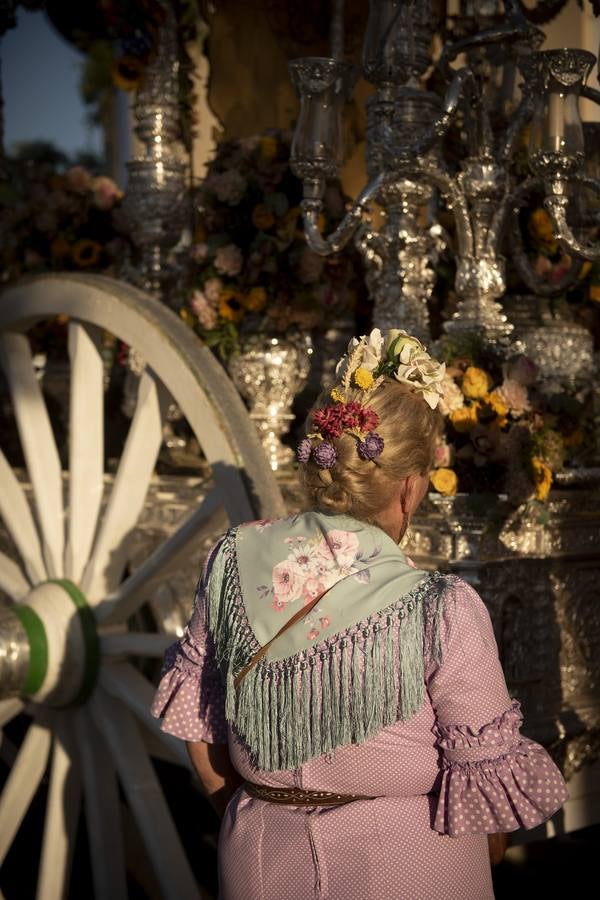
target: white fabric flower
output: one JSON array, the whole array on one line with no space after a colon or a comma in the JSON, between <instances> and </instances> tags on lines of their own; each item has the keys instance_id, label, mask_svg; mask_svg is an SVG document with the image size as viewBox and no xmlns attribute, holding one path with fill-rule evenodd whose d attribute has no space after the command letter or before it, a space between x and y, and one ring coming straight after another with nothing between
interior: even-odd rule
<instances>
[{"instance_id":1,"label":"white fabric flower","mask_svg":"<svg viewBox=\"0 0 600 900\"><path fill-rule=\"evenodd\" d=\"M442 384L443 393L440 399L440 410L443 415L447 416L452 412L464 406L464 394L451 376L445 374Z\"/></svg>"}]
</instances>

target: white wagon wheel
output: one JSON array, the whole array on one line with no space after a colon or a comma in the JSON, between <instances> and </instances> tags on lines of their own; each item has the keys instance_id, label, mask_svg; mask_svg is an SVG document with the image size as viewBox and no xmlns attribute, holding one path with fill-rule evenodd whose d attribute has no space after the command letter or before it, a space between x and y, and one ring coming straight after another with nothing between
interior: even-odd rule
<instances>
[{"instance_id":1,"label":"white wagon wheel","mask_svg":"<svg viewBox=\"0 0 600 900\"><path fill-rule=\"evenodd\" d=\"M0 866L4 860L45 772L50 774L36 900L60 900L65 893L81 801L86 815L96 900L125 900L127 892L118 795L119 782L135 819L163 898L196 899L200 895L149 757L147 742L159 742L167 758L189 765L182 744L163 734L147 710L154 688L126 656L160 657L172 637L128 632L127 620L143 603L162 568L188 556L198 535L224 506L230 522L283 512L281 497L244 406L220 366L176 316L152 298L127 285L101 276L49 275L23 280L0 295L0 352L34 499L33 510L4 454L0 453L0 514L17 553L0 553L0 588L13 602L0 606L0 722L0 728L24 710L33 719L15 759L0 800ZM130 576L123 580L124 547L140 513L160 448L165 407L171 397L181 408L211 466L214 486L198 509ZM139 384L137 403L109 498L103 504L103 365L98 340L103 328L138 351L147 362ZM69 316L70 396L68 497L63 499L63 474L46 406L34 372L26 330L36 322L63 314Z\"/></svg>"}]
</instances>

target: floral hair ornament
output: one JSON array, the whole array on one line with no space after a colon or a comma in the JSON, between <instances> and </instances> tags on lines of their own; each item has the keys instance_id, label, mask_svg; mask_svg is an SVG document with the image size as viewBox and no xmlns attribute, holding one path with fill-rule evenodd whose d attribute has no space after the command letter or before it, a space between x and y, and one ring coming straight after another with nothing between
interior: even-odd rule
<instances>
[{"instance_id":1,"label":"floral hair ornament","mask_svg":"<svg viewBox=\"0 0 600 900\"><path fill-rule=\"evenodd\" d=\"M362 460L375 460L384 450L384 439L375 432L380 420L376 412L357 400L348 400L348 391L359 389L366 399L383 381L385 377L392 377L419 393L432 409L436 408L443 393L445 365L432 358L418 339L401 330L391 329L384 334L378 329L373 329L369 335L352 339L345 354L335 368L339 382L329 394L334 403L320 408L313 413L312 420L315 430L299 443L296 453L298 461L306 464L311 458L320 469L331 469L337 461L337 452L332 442L344 433L352 434L357 440L357 453Z\"/></svg>"}]
</instances>

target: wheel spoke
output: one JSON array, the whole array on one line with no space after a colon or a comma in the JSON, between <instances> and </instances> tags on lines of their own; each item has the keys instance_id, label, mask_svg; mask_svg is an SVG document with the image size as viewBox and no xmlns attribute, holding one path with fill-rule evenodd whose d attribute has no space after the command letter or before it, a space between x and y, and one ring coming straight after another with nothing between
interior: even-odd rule
<instances>
[{"instance_id":1,"label":"wheel spoke","mask_svg":"<svg viewBox=\"0 0 600 900\"><path fill-rule=\"evenodd\" d=\"M204 537L216 534L227 527L228 520L217 489L213 489L205 496L200 505L150 556L141 566L118 587L112 595L106 598L98 609L98 620L103 623L127 620L149 597L150 590L156 581L164 578L166 572L184 557L189 560L190 554L200 546Z\"/></svg>"},{"instance_id":2,"label":"wheel spoke","mask_svg":"<svg viewBox=\"0 0 600 900\"><path fill-rule=\"evenodd\" d=\"M33 487L38 518L42 534L42 551L50 577L60 577L63 573L64 532L61 465L45 402L33 368L29 342L25 334L7 333L0 338L5 371L10 387L14 412L28 471Z\"/></svg>"},{"instance_id":3,"label":"wheel spoke","mask_svg":"<svg viewBox=\"0 0 600 900\"><path fill-rule=\"evenodd\" d=\"M175 897L179 900L198 900L199 891L182 846L169 809L135 721L129 712L118 702L112 702L100 692L96 692L91 704L93 715L110 748L118 775L137 825L149 859L154 870L163 897Z\"/></svg>"},{"instance_id":4,"label":"wheel spoke","mask_svg":"<svg viewBox=\"0 0 600 900\"><path fill-rule=\"evenodd\" d=\"M17 698L8 698L10 699L0 700L0 728L6 724L24 710L24 702Z\"/></svg>"},{"instance_id":5,"label":"wheel spoke","mask_svg":"<svg viewBox=\"0 0 600 900\"><path fill-rule=\"evenodd\" d=\"M174 635L149 633L126 632L121 634L106 634L100 636L100 648L103 656L118 656L124 654L152 657L162 657L166 649L174 640Z\"/></svg>"},{"instance_id":6,"label":"wheel spoke","mask_svg":"<svg viewBox=\"0 0 600 900\"><path fill-rule=\"evenodd\" d=\"M68 536L65 563L65 572L68 578L78 582L89 557L103 493L104 414L103 363L101 352L101 333L98 329L72 321L69 326L69 352L71 363L69 444L69 461L70 467Z\"/></svg>"},{"instance_id":7,"label":"wheel spoke","mask_svg":"<svg viewBox=\"0 0 600 900\"><path fill-rule=\"evenodd\" d=\"M31 586L25 578L21 571L20 567L11 559L0 551L0 589L4 591L13 601L21 600L29 591Z\"/></svg>"},{"instance_id":8,"label":"wheel spoke","mask_svg":"<svg viewBox=\"0 0 600 900\"><path fill-rule=\"evenodd\" d=\"M155 691L154 686L136 669L128 662L115 662L103 667L100 679L100 683L110 695L122 701L143 723L157 739L168 747L169 752L179 763L187 768L191 768L191 764L182 742L161 730L159 722L149 711Z\"/></svg>"},{"instance_id":9,"label":"wheel spoke","mask_svg":"<svg viewBox=\"0 0 600 900\"><path fill-rule=\"evenodd\" d=\"M49 789L47 802L41 860L38 881L36 900L62 900L66 892L76 835L81 797L80 773L73 745L73 739L69 726L69 721L66 715L62 715L56 719Z\"/></svg>"},{"instance_id":10,"label":"wheel spoke","mask_svg":"<svg viewBox=\"0 0 600 900\"><path fill-rule=\"evenodd\" d=\"M0 798L0 865L2 864L42 778L46 768L51 742L51 734L48 728L33 722L28 731Z\"/></svg>"},{"instance_id":11,"label":"wheel spoke","mask_svg":"<svg viewBox=\"0 0 600 900\"><path fill-rule=\"evenodd\" d=\"M21 557L25 569L32 584L38 583L46 579L46 569L43 559L38 535L31 511L23 490L13 471L1 450L0 453L0 514L13 541Z\"/></svg>"},{"instance_id":12,"label":"wheel spoke","mask_svg":"<svg viewBox=\"0 0 600 900\"><path fill-rule=\"evenodd\" d=\"M81 708L76 714L76 735L83 778L84 796L84 805L93 875L95 900L127 900L127 886L120 804L116 774L103 738L96 727L88 709Z\"/></svg>"},{"instance_id":13,"label":"wheel spoke","mask_svg":"<svg viewBox=\"0 0 600 900\"><path fill-rule=\"evenodd\" d=\"M83 577L82 586L91 603L96 603L118 584L127 557L127 546L126 537L133 531L142 509L162 440L162 427L168 396L149 371L145 370L141 376L136 407L111 494L92 555Z\"/></svg>"}]
</instances>

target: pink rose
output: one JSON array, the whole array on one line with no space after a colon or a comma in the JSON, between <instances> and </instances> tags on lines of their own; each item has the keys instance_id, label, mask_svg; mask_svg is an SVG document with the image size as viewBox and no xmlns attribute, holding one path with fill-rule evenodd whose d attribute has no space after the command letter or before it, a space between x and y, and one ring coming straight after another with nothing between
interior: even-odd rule
<instances>
[{"instance_id":1,"label":"pink rose","mask_svg":"<svg viewBox=\"0 0 600 900\"><path fill-rule=\"evenodd\" d=\"M112 179L106 176L98 176L93 179L92 184L93 200L97 208L106 211L112 209L116 202L123 197L123 193Z\"/></svg>"},{"instance_id":2,"label":"pink rose","mask_svg":"<svg viewBox=\"0 0 600 900\"><path fill-rule=\"evenodd\" d=\"M243 257L241 252L237 246L233 244L229 244L218 249L215 258L215 268L223 274L232 277L238 275L242 267L243 261Z\"/></svg>"},{"instance_id":3,"label":"pink rose","mask_svg":"<svg viewBox=\"0 0 600 900\"><path fill-rule=\"evenodd\" d=\"M445 442L436 446L434 458L434 467L439 468L441 467L446 468L451 467L453 460L453 447Z\"/></svg>"},{"instance_id":4,"label":"pink rose","mask_svg":"<svg viewBox=\"0 0 600 900\"><path fill-rule=\"evenodd\" d=\"M197 289L192 295L189 301L190 308L196 316L200 325L206 330L210 330L214 328L217 322L217 314L213 307L209 305L204 294Z\"/></svg>"},{"instance_id":5,"label":"pink rose","mask_svg":"<svg viewBox=\"0 0 600 900\"><path fill-rule=\"evenodd\" d=\"M325 616L326 617L321 617L319 620L321 625L323 629L327 628L330 624L330 620L331 621L329 617Z\"/></svg>"},{"instance_id":6,"label":"pink rose","mask_svg":"<svg viewBox=\"0 0 600 900\"><path fill-rule=\"evenodd\" d=\"M319 634L318 630L314 628L313 628L309 631L308 636L309 640L313 640L317 638Z\"/></svg>"},{"instance_id":7,"label":"pink rose","mask_svg":"<svg viewBox=\"0 0 600 900\"><path fill-rule=\"evenodd\" d=\"M288 602L295 599L301 594L303 585L303 575L302 571L294 561L286 560L274 566L272 574L275 602L282 601L284 605Z\"/></svg>"},{"instance_id":8,"label":"pink rose","mask_svg":"<svg viewBox=\"0 0 600 900\"><path fill-rule=\"evenodd\" d=\"M526 388L517 381L511 378L507 378L500 387L496 389L496 393L508 408L511 414L516 417L520 417L524 413L531 409Z\"/></svg>"},{"instance_id":9,"label":"pink rose","mask_svg":"<svg viewBox=\"0 0 600 900\"><path fill-rule=\"evenodd\" d=\"M516 382L525 387L531 386L536 380L538 372L537 366L533 360L526 356L520 355L513 361L509 363L506 370L506 374L508 379Z\"/></svg>"},{"instance_id":10,"label":"pink rose","mask_svg":"<svg viewBox=\"0 0 600 900\"><path fill-rule=\"evenodd\" d=\"M328 533L317 549L317 554L320 560L324 562L330 569L332 562L339 568L348 568L355 562L356 554L359 545L358 536L354 533L336 529Z\"/></svg>"},{"instance_id":11,"label":"pink rose","mask_svg":"<svg viewBox=\"0 0 600 900\"><path fill-rule=\"evenodd\" d=\"M88 171L82 166L73 166L66 171L65 176L68 188L74 192L83 194L90 189L92 182L92 177Z\"/></svg>"},{"instance_id":12,"label":"pink rose","mask_svg":"<svg viewBox=\"0 0 600 900\"><path fill-rule=\"evenodd\" d=\"M221 279L217 277L213 277L206 280L204 284L204 294L208 302L212 304L217 304L221 293L223 289L223 283Z\"/></svg>"}]
</instances>

